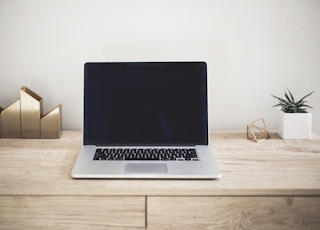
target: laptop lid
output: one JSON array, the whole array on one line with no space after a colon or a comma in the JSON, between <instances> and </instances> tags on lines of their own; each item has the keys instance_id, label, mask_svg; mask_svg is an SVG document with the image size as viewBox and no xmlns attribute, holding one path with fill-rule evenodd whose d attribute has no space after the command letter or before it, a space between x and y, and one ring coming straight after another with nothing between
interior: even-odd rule
<instances>
[{"instance_id":1,"label":"laptop lid","mask_svg":"<svg viewBox=\"0 0 320 230\"><path fill-rule=\"evenodd\" d=\"M135 146L152 145L156 146L163 145L169 146L184 145L208 145L207 80L207 67L205 62L109 62L107 63L85 63L84 69L84 145L113 146L130 145Z\"/></svg>"}]
</instances>

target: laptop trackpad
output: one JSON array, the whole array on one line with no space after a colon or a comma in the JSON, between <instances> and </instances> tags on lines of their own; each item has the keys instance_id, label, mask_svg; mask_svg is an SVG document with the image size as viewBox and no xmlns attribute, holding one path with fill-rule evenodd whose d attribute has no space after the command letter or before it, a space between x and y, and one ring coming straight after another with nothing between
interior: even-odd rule
<instances>
[{"instance_id":1,"label":"laptop trackpad","mask_svg":"<svg viewBox=\"0 0 320 230\"><path fill-rule=\"evenodd\" d=\"M165 163L127 163L125 166L125 172L128 173L167 173L167 164Z\"/></svg>"}]
</instances>

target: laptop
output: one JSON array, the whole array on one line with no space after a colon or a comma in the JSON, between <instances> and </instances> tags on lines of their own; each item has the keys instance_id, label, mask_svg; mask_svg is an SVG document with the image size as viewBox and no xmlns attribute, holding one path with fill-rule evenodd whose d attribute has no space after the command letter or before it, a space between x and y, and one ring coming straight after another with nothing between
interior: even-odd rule
<instances>
[{"instance_id":1,"label":"laptop","mask_svg":"<svg viewBox=\"0 0 320 230\"><path fill-rule=\"evenodd\" d=\"M73 178L94 178L181 179L217 179L221 177L216 160L209 146L207 88L207 66L205 62L103 62L98 63L84 63L84 108L83 145L78 156L71 173Z\"/></svg>"}]
</instances>

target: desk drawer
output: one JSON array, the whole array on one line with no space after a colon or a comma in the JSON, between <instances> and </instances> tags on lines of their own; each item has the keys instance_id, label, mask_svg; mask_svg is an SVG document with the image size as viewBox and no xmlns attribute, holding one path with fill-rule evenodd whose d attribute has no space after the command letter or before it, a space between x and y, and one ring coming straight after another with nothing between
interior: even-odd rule
<instances>
[{"instance_id":1,"label":"desk drawer","mask_svg":"<svg viewBox=\"0 0 320 230\"><path fill-rule=\"evenodd\" d=\"M77 229L112 229L145 228L145 197L121 197L99 196L85 197L87 196L0 196L0 229Z\"/></svg>"},{"instance_id":2,"label":"desk drawer","mask_svg":"<svg viewBox=\"0 0 320 230\"><path fill-rule=\"evenodd\" d=\"M297 229L313 229L318 230L320 225L320 197L149 197L147 203L147 211L148 229L198 229L256 229L286 229L290 230Z\"/></svg>"}]
</instances>

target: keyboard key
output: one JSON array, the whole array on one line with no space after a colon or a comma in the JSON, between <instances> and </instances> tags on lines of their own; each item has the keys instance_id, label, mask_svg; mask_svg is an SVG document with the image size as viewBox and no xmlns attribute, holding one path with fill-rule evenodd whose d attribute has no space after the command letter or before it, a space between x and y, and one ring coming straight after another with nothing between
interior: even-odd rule
<instances>
[{"instance_id":1,"label":"keyboard key","mask_svg":"<svg viewBox=\"0 0 320 230\"><path fill-rule=\"evenodd\" d=\"M199 160L195 148L138 148L140 149L132 148L107 148L103 149L101 148L97 148L94 156L93 160L133 160L145 160L147 161L151 160L174 161L194 161Z\"/></svg>"}]
</instances>

